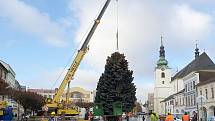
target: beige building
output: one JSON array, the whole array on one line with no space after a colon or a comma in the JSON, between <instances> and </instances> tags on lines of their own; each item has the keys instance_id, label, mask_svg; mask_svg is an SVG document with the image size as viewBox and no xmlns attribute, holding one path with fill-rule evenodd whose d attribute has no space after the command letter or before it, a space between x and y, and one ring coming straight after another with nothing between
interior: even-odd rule
<instances>
[{"instance_id":1,"label":"beige building","mask_svg":"<svg viewBox=\"0 0 215 121\"><path fill-rule=\"evenodd\" d=\"M80 87L73 87L71 88L70 88L68 96L70 101L75 102L92 102L94 101L94 97L93 92L86 90ZM28 89L28 91L33 92L34 92L41 95L46 98L52 98L52 100L54 96L57 90L58 89L53 90L45 89ZM66 99L66 95L67 91L65 88L64 94L61 96L60 100L64 100Z\"/></svg>"},{"instance_id":2,"label":"beige building","mask_svg":"<svg viewBox=\"0 0 215 121\"><path fill-rule=\"evenodd\" d=\"M215 97L214 93L215 85L215 71L213 74L214 76L210 76L210 78L203 81L200 81L199 85L198 83L197 85L197 89L198 95L197 99L198 105L197 103L199 110L199 118L203 120L207 118L208 119L213 116L215 116ZM207 78L206 76L205 78Z\"/></svg>"},{"instance_id":3,"label":"beige building","mask_svg":"<svg viewBox=\"0 0 215 121\"><path fill-rule=\"evenodd\" d=\"M94 95L93 97L93 92L91 91L86 90L80 87L72 87L71 89L70 87L69 93L68 97L69 95L69 100L75 102L91 102L95 101L93 99ZM66 95L66 90L63 96L65 99Z\"/></svg>"}]
</instances>

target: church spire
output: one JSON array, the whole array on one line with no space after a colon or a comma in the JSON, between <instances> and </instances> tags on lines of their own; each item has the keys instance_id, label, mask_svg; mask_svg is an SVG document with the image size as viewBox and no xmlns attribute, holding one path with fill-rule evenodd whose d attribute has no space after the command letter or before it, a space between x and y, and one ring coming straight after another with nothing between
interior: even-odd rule
<instances>
[{"instance_id":1,"label":"church spire","mask_svg":"<svg viewBox=\"0 0 215 121\"><path fill-rule=\"evenodd\" d=\"M159 50L160 54L160 58L161 57L165 58L165 52L163 44L163 36L161 34L161 41L160 52Z\"/></svg>"},{"instance_id":2,"label":"church spire","mask_svg":"<svg viewBox=\"0 0 215 121\"><path fill-rule=\"evenodd\" d=\"M167 64L168 66L168 62L165 58L165 51L163 43L163 36L161 35L160 39L161 37L161 44L159 53L160 55L159 54L159 59L157 63L157 67L159 68L164 67L168 67Z\"/></svg>"},{"instance_id":3,"label":"church spire","mask_svg":"<svg viewBox=\"0 0 215 121\"><path fill-rule=\"evenodd\" d=\"M199 57L199 50L197 42L197 39L196 41L196 45L195 54L195 58Z\"/></svg>"}]
</instances>

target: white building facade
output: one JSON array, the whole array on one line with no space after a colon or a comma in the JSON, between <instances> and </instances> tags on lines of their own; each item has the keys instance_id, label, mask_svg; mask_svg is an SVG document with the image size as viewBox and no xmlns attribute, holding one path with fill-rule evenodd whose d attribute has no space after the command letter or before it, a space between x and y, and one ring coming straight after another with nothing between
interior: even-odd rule
<instances>
[{"instance_id":1,"label":"white building facade","mask_svg":"<svg viewBox=\"0 0 215 121\"><path fill-rule=\"evenodd\" d=\"M10 65L1 60L0 61L1 65L5 66L3 67L6 68L7 71L3 73L2 74L2 78L5 79L5 80L9 85L10 86L15 89L19 89L20 87L19 83L18 82L15 77L16 77L16 74L10 66Z\"/></svg>"},{"instance_id":2,"label":"white building facade","mask_svg":"<svg viewBox=\"0 0 215 121\"><path fill-rule=\"evenodd\" d=\"M178 92L179 93L174 94L174 108L173 113L180 114L184 114L185 110L185 106L186 108L185 103L184 92L185 90L184 89Z\"/></svg>"},{"instance_id":3,"label":"white building facade","mask_svg":"<svg viewBox=\"0 0 215 121\"><path fill-rule=\"evenodd\" d=\"M16 74L10 66L10 65L1 60L0 61L0 76L1 80L5 81L10 87L14 89L19 90L21 86L20 85L18 81L16 79ZM21 116L22 112L23 114L23 109L21 105L20 105L15 101L8 96L6 95L0 95L0 101L6 101L8 106L11 106L13 108L13 112L15 116L17 115Z\"/></svg>"},{"instance_id":4,"label":"white building facade","mask_svg":"<svg viewBox=\"0 0 215 121\"><path fill-rule=\"evenodd\" d=\"M170 95L171 89L171 84L170 86L171 78L171 70L168 66L168 62L165 58L165 52L163 44L161 44L160 51L160 57L157 63L157 67L155 69L155 79L154 96L154 111L159 114L161 114L165 113L165 110L163 110L163 106L161 102L163 100Z\"/></svg>"},{"instance_id":5,"label":"white building facade","mask_svg":"<svg viewBox=\"0 0 215 121\"><path fill-rule=\"evenodd\" d=\"M155 112L157 112L160 114L166 114L167 112L184 114L182 113L187 112L191 115L191 117L194 112L199 112L198 107L198 103L196 98L198 95L197 91L198 92L202 94L204 90L206 96L209 95L209 90L211 90L211 96L212 94L213 88L207 89L202 89L201 87L201 90L197 89L197 85L214 76L210 73L215 71L215 65L213 62L205 52L200 55L198 51L200 49L196 48L195 51L195 59L174 75L173 77L170 75L171 71L169 67L167 66L167 62L164 57L165 57L165 52L163 47L161 47L160 54L160 58L157 64L157 66L155 70L156 74L155 85L154 94L155 92ZM213 99L210 100L207 98L210 105L204 107L206 111L207 110L213 110L206 113L207 115L211 114L214 114L215 110L215 106L211 106L212 100ZM161 73L165 73L165 77L167 72L168 77L166 78L160 78ZM164 80L168 82L164 85L162 85L163 81ZM160 101L161 97L163 100ZM169 92L166 90L170 90ZM161 53L163 52L164 54Z\"/></svg>"},{"instance_id":6,"label":"white building facade","mask_svg":"<svg viewBox=\"0 0 215 121\"><path fill-rule=\"evenodd\" d=\"M185 106L185 111L191 114L193 114L193 112L197 112L196 97L197 96L196 91L196 84L199 83L199 74L194 72L189 74L183 78L184 82L185 90L184 94L185 102L186 102L185 104L186 108Z\"/></svg>"}]
</instances>

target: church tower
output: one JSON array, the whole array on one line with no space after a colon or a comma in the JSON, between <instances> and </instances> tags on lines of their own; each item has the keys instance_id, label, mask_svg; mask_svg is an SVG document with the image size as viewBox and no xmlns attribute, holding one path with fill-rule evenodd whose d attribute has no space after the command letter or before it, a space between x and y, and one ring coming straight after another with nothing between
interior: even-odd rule
<instances>
[{"instance_id":1,"label":"church tower","mask_svg":"<svg viewBox=\"0 0 215 121\"><path fill-rule=\"evenodd\" d=\"M162 104L161 101L162 101L170 95L171 87L170 83L171 81L171 70L168 65L168 61L165 58L165 51L163 43L163 38L161 35L161 44L159 54L159 60L157 61L157 65L155 69L155 78L154 95L154 111L159 114L164 114L165 112L165 108Z\"/></svg>"}]
</instances>

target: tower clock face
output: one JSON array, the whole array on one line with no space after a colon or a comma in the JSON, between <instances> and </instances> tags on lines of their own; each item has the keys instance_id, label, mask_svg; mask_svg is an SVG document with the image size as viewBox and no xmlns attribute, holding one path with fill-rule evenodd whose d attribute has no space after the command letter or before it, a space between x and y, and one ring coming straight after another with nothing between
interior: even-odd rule
<instances>
[{"instance_id":1,"label":"tower clock face","mask_svg":"<svg viewBox=\"0 0 215 121\"><path fill-rule=\"evenodd\" d=\"M160 69L163 71L166 69L163 67Z\"/></svg>"}]
</instances>

